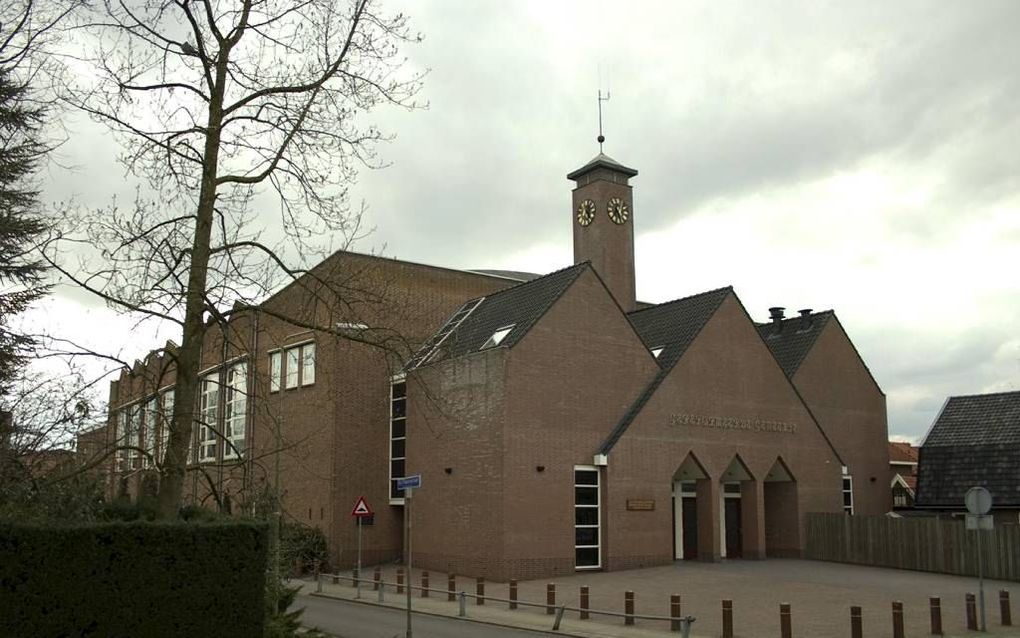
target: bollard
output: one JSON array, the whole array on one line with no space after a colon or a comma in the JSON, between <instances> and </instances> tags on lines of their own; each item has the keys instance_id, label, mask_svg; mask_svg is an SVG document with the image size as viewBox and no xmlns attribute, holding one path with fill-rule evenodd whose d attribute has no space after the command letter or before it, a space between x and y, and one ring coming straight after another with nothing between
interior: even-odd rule
<instances>
[{"instance_id":1,"label":"bollard","mask_svg":"<svg viewBox=\"0 0 1020 638\"><path fill-rule=\"evenodd\" d=\"M398 568L396 575L396 593L400 594L404 592L404 572L403 568Z\"/></svg>"},{"instance_id":2,"label":"bollard","mask_svg":"<svg viewBox=\"0 0 1020 638\"><path fill-rule=\"evenodd\" d=\"M732 600L723 599L722 602L722 638L733 638L733 605Z\"/></svg>"},{"instance_id":3,"label":"bollard","mask_svg":"<svg viewBox=\"0 0 1020 638\"><path fill-rule=\"evenodd\" d=\"M380 585L377 590L377 601L381 603L384 602L385 587Z\"/></svg>"},{"instance_id":4,"label":"bollard","mask_svg":"<svg viewBox=\"0 0 1020 638\"><path fill-rule=\"evenodd\" d=\"M423 571L421 575L421 598L429 598L429 571Z\"/></svg>"},{"instance_id":5,"label":"bollard","mask_svg":"<svg viewBox=\"0 0 1020 638\"><path fill-rule=\"evenodd\" d=\"M863 638L862 614L862 610L860 606L851 606L850 610L851 632L851 638Z\"/></svg>"},{"instance_id":6,"label":"bollard","mask_svg":"<svg viewBox=\"0 0 1020 638\"><path fill-rule=\"evenodd\" d=\"M552 615L555 611L555 584L550 582L547 586L547 592L546 611L547 615Z\"/></svg>"},{"instance_id":7,"label":"bollard","mask_svg":"<svg viewBox=\"0 0 1020 638\"><path fill-rule=\"evenodd\" d=\"M781 638L792 638L792 628L791 607L789 603L780 603L780 620Z\"/></svg>"},{"instance_id":8,"label":"bollard","mask_svg":"<svg viewBox=\"0 0 1020 638\"><path fill-rule=\"evenodd\" d=\"M893 638L904 638L903 602L898 601L892 601L892 616Z\"/></svg>"},{"instance_id":9,"label":"bollard","mask_svg":"<svg viewBox=\"0 0 1020 638\"><path fill-rule=\"evenodd\" d=\"M448 602L453 602L456 597L456 576L453 574L448 574Z\"/></svg>"},{"instance_id":10,"label":"bollard","mask_svg":"<svg viewBox=\"0 0 1020 638\"><path fill-rule=\"evenodd\" d=\"M373 577L373 590L377 591L381 590L381 586L382 578L381 569L378 565L374 570Z\"/></svg>"},{"instance_id":11,"label":"bollard","mask_svg":"<svg viewBox=\"0 0 1020 638\"><path fill-rule=\"evenodd\" d=\"M670 598L670 615L671 619L670 628L671 631L681 631L682 627L681 620L681 600L679 594L672 594Z\"/></svg>"},{"instance_id":12,"label":"bollard","mask_svg":"<svg viewBox=\"0 0 1020 638\"><path fill-rule=\"evenodd\" d=\"M466 616L466 593L462 591L458 593L459 610L458 614L461 618Z\"/></svg>"},{"instance_id":13,"label":"bollard","mask_svg":"<svg viewBox=\"0 0 1020 638\"><path fill-rule=\"evenodd\" d=\"M1011 613L1010 596L1008 590L1000 590L999 594L1000 610L1000 624L1003 626L1012 626L1011 619Z\"/></svg>"},{"instance_id":14,"label":"bollard","mask_svg":"<svg viewBox=\"0 0 1020 638\"><path fill-rule=\"evenodd\" d=\"M319 571L318 561L316 561L314 574L316 585L316 593L322 593L322 581L321 574Z\"/></svg>"},{"instance_id":15,"label":"bollard","mask_svg":"<svg viewBox=\"0 0 1020 638\"><path fill-rule=\"evenodd\" d=\"M579 606L580 610L579 615L581 620L585 620L589 619L589 586L580 586Z\"/></svg>"},{"instance_id":16,"label":"bollard","mask_svg":"<svg viewBox=\"0 0 1020 638\"><path fill-rule=\"evenodd\" d=\"M485 582L483 577L477 577L476 584L476 605L484 605L484 598Z\"/></svg>"},{"instance_id":17,"label":"bollard","mask_svg":"<svg viewBox=\"0 0 1020 638\"><path fill-rule=\"evenodd\" d=\"M332 584L338 585L340 580L340 578L339 574L333 574L332 577Z\"/></svg>"},{"instance_id":18,"label":"bollard","mask_svg":"<svg viewBox=\"0 0 1020 638\"><path fill-rule=\"evenodd\" d=\"M967 629L970 630L977 631L978 627L977 618L977 613L975 595L971 593L967 593L965 598L966 612L966 619Z\"/></svg>"},{"instance_id":19,"label":"bollard","mask_svg":"<svg viewBox=\"0 0 1020 638\"><path fill-rule=\"evenodd\" d=\"M930 597L930 631L931 635L939 636L943 636L942 622L941 601L939 597Z\"/></svg>"},{"instance_id":20,"label":"bollard","mask_svg":"<svg viewBox=\"0 0 1020 638\"><path fill-rule=\"evenodd\" d=\"M509 610L516 610L517 608L518 587L516 579L511 579L509 585Z\"/></svg>"},{"instance_id":21,"label":"bollard","mask_svg":"<svg viewBox=\"0 0 1020 638\"><path fill-rule=\"evenodd\" d=\"M634 591L626 591L625 594L624 608L625 618L625 625L634 625Z\"/></svg>"}]
</instances>

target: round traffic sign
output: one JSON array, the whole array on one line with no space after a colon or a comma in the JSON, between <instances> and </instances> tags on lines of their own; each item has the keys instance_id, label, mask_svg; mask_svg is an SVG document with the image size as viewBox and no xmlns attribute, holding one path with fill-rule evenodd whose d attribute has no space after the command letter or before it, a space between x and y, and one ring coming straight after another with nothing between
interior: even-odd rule
<instances>
[{"instance_id":1,"label":"round traffic sign","mask_svg":"<svg viewBox=\"0 0 1020 638\"><path fill-rule=\"evenodd\" d=\"M975 515L984 515L988 514L992 506L992 497L989 491L983 487L972 487L967 492L965 496L965 504L968 512Z\"/></svg>"}]
</instances>

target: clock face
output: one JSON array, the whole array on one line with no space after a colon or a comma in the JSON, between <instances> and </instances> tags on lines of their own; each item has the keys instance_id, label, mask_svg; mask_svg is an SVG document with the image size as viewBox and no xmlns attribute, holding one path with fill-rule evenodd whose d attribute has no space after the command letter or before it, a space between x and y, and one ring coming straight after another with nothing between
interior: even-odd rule
<instances>
[{"instance_id":1,"label":"clock face","mask_svg":"<svg viewBox=\"0 0 1020 638\"><path fill-rule=\"evenodd\" d=\"M617 224L623 224L629 219L629 210L625 202L619 198L612 198L608 204L608 213L610 220Z\"/></svg>"},{"instance_id":2,"label":"clock face","mask_svg":"<svg viewBox=\"0 0 1020 638\"><path fill-rule=\"evenodd\" d=\"M586 199L579 204L577 211L577 221L582 226L588 226L593 220L596 213L596 204L590 199Z\"/></svg>"}]
</instances>

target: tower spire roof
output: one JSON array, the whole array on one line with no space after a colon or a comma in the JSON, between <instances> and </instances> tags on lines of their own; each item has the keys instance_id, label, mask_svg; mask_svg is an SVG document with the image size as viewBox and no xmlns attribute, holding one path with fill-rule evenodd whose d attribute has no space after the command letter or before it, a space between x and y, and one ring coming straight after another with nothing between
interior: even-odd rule
<instances>
[{"instance_id":1,"label":"tower spire roof","mask_svg":"<svg viewBox=\"0 0 1020 638\"><path fill-rule=\"evenodd\" d=\"M582 167L575 170L568 174L567 179L574 180L598 168L606 168L623 174L628 177L632 177L637 175L638 171L623 165L605 154L601 152Z\"/></svg>"}]
</instances>

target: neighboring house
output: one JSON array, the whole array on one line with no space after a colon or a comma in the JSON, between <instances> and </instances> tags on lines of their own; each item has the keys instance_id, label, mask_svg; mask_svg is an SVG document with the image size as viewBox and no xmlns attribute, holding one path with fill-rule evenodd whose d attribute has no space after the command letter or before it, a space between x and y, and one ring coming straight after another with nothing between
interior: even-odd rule
<instances>
[{"instance_id":1,"label":"neighboring house","mask_svg":"<svg viewBox=\"0 0 1020 638\"><path fill-rule=\"evenodd\" d=\"M207 331L186 491L190 500L211 504L226 494L242 508L258 506L261 493L280 480L287 518L322 528L336 566L352 565L357 528L349 514L358 496L366 496L376 515L364 532L365 564L394 560L402 554L405 498L395 479L419 472L424 486L413 495L414 554L420 567L496 579L544 577L587 569L622 569L686 559L757 558L800 555L807 512L881 513L888 510L885 397L831 310L787 320L774 308L772 324L756 325L731 286L656 304L639 303L635 297L633 170L601 154L567 177L575 182L568 219L573 227L574 264L542 277L507 271L463 271L340 252L313 269L317 281L341 280L360 295L334 316L314 293L316 284L305 276L257 306L237 308ZM110 467L133 483L160 466L175 380L173 343L123 373L111 386L110 441L126 443ZM356 341L365 332L399 335L415 348L402 359ZM317 314L324 314L352 339L306 328Z\"/></svg>"},{"instance_id":2,"label":"neighboring house","mask_svg":"<svg viewBox=\"0 0 1020 638\"><path fill-rule=\"evenodd\" d=\"M907 442L889 441L889 484L891 492L893 509L909 509L913 507L915 498L917 479L918 454L919 448Z\"/></svg>"},{"instance_id":3,"label":"neighboring house","mask_svg":"<svg viewBox=\"0 0 1020 638\"><path fill-rule=\"evenodd\" d=\"M973 486L983 486L992 493L993 511L997 521L1017 523L1020 510L1020 391L950 397L939 414L920 447L915 507L923 510L953 513L965 512L964 495Z\"/></svg>"}]
</instances>

